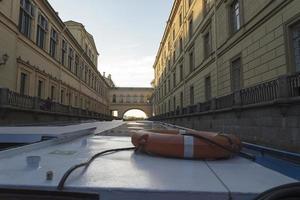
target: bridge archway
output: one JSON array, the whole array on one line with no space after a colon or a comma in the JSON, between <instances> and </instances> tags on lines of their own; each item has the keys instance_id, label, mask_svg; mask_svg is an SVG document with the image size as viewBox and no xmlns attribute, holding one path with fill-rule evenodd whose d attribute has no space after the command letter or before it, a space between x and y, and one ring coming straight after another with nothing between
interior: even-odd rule
<instances>
[{"instance_id":1,"label":"bridge archway","mask_svg":"<svg viewBox=\"0 0 300 200\"><path fill-rule=\"evenodd\" d=\"M138 109L128 109L128 110L124 112L123 116L119 116L122 117L124 119L136 118L139 119L147 119L148 117L146 113L147 112L142 111L144 110Z\"/></svg>"},{"instance_id":2,"label":"bridge archway","mask_svg":"<svg viewBox=\"0 0 300 200\"><path fill-rule=\"evenodd\" d=\"M123 88L115 87L117 88L113 88L109 91L110 95L109 94L110 108L112 114L117 113L119 118L123 118L125 113L130 110L134 110L134 109L143 111L146 115L148 118L153 116L152 108L151 99L153 92L153 88Z\"/></svg>"},{"instance_id":3,"label":"bridge archway","mask_svg":"<svg viewBox=\"0 0 300 200\"><path fill-rule=\"evenodd\" d=\"M133 110L138 110L144 112L147 118L151 117L152 115L152 106L146 105L148 106L142 105L138 106L138 105L119 105L110 110L112 111L112 115L123 119L126 112ZM116 115L117 113L117 116Z\"/></svg>"}]
</instances>

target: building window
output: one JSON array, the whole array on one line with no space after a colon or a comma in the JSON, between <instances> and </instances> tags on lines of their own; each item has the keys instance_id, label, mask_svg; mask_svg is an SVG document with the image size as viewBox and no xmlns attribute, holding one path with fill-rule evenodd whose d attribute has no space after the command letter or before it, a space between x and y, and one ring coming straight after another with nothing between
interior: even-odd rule
<instances>
[{"instance_id":1,"label":"building window","mask_svg":"<svg viewBox=\"0 0 300 200\"><path fill-rule=\"evenodd\" d=\"M180 78L180 82L183 81L183 65L180 65L179 70Z\"/></svg>"},{"instance_id":2,"label":"building window","mask_svg":"<svg viewBox=\"0 0 300 200\"><path fill-rule=\"evenodd\" d=\"M179 24L181 28L183 22L182 17L182 13L180 13L179 18Z\"/></svg>"},{"instance_id":3,"label":"building window","mask_svg":"<svg viewBox=\"0 0 300 200\"><path fill-rule=\"evenodd\" d=\"M42 80L38 80L38 86L37 95L39 98L43 98L43 94L44 84Z\"/></svg>"},{"instance_id":4,"label":"building window","mask_svg":"<svg viewBox=\"0 0 300 200\"><path fill-rule=\"evenodd\" d=\"M61 90L61 102L60 100L61 104L64 104L64 97L65 93L64 90Z\"/></svg>"},{"instance_id":5,"label":"building window","mask_svg":"<svg viewBox=\"0 0 300 200\"><path fill-rule=\"evenodd\" d=\"M65 60L67 49L67 44L65 40L62 40L62 47L61 60L61 64L65 66Z\"/></svg>"},{"instance_id":6,"label":"building window","mask_svg":"<svg viewBox=\"0 0 300 200\"><path fill-rule=\"evenodd\" d=\"M211 77L209 76L208 75L205 79L205 95L206 101L210 100L212 95L211 94Z\"/></svg>"},{"instance_id":7,"label":"building window","mask_svg":"<svg viewBox=\"0 0 300 200\"><path fill-rule=\"evenodd\" d=\"M292 43L293 53L295 69L296 72L300 72L300 23L299 21L296 25L292 26Z\"/></svg>"},{"instance_id":8,"label":"building window","mask_svg":"<svg viewBox=\"0 0 300 200\"><path fill-rule=\"evenodd\" d=\"M131 97L132 96L128 95L126 101L126 103L131 103Z\"/></svg>"},{"instance_id":9,"label":"building window","mask_svg":"<svg viewBox=\"0 0 300 200\"><path fill-rule=\"evenodd\" d=\"M75 58L75 68L74 72L76 75L77 77L78 75L79 61L79 57L76 53Z\"/></svg>"},{"instance_id":10,"label":"building window","mask_svg":"<svg viewBox=\"0 0 300 200\"><path fill-rule=\"evenodd\" d=\"M241 58L238 58L233 61L232 60L231 67L231 79L232 91L234 92L240 90L242 85L242 80L241 76L242 78L241 62Z\"/></svg>"},{"instance_id":11,"label":"building window","mask_svg":"<svg viewBox=\"0 0 300 200\"><path fill-rule=\"evenodd\" d=\"M51 93L50 94L51 100L55 100L55 86L52 85L51 88Z\"/></svg>"},{"instance_id":12,"label":"building window","mask_svg":"<svg viewBox=\"0 0 300 200\"><path fill-rule=\"evenodd\" d=\"M175 64L176 60L176 51L174 49L173 54L173 64Z\"/></svg>"},{"instance_id":13,"label":"building window","mask_svg":"<svg viewBox=\"0 0 300 200\"><path fill-rule=\"evenodd\" d=\"M193 20L192 16L189 20L189 38L192 39L193 33Z\"/></svg>"},{"instance_id":14,"label":"building window","mask_svg":"<svg viewBox=\"0 0 300 200\"><path fill-rule=\"evenodd\" d=\"M58 41L57 32L53 29L51 30L50 43L50 53L51 57L55 58L56 56L57 43Z\"/></svg>"},{"instance_id":15,"label":"building window","mask_svg":"<svg viewBox=\"0 0 300 200\"><path fill-rule=\"evenodd\" d=\"M67 93L68 101L68 105L72 106L72 99L73 95L70 91L70 93Z\"/></svg>"},{"instance_id":16,"label":"building window","mask_svg":"<svg viewBox=\"0 0 300 200\"><path fill-rule=\"evenodd\" d=\"M175 112L176 108L176 96L174 96L173 99L173 109Z\"/></svg>"},{"instance_id":17,"label":"building window","mask_svg":"<svg viewBox=\"0 0 300 200\"><path fill-rule=\"evenodd\" d=\"M212 2L213 4L212 0L203 0L203 8L204 10L203 11L204 15L208 14L208 13L210 10L212 6Z\"/></svg>"},{"instance_id":18,"label":"building window","mask_svg":"<svg viewBox=\"0 0 300 200\"><path fill-rule=\"evenodd\" d=\"M194 86L191 86L190 89L190 105L194 105Z\"/></svg>"},{"instance_id":19,"label":"building window","mask_svg":"<svg viewBox=\"0 0 300 200\"><path fill-rule=\"evenodd\" d=\"M83 62L82 64L83 60L80 65L79 77L82 81L84 78L84 74L83 76L84 71L83 66Z\"/></svg>"},{"instance_id":20,"label":"building window","mask_svg":"<svg viewBox=\"0 0 300 200\"><path fill-rule=\"evenodd\" d=\"M180 107L182 110L183 106L183 92L181 92L180 95Z\"/></svg>"},{"instance_id":21,"label":"building window","mask_svg":"<svg viewBox=\"0 0 300 200\"><path fill-rule=\"evenodd\" d=\"M176 32L175 27L173 30L173 42L175 40ZM174 26L175 26L175 25L174 24Z\"/></svg>"},{"instance_id":22,"label":"building window","mask_svg":"<svg viewBox=\"0 0 300 200\"><path fill-rule=\"evenodd\" d=\"M173 74L173 86L175 89L176 85L176 70Z\"/></svg>"},{"instance_id":23,"label":"building window","mask_svg":"<svg viewBox=\"0 0 300 200\"><path fill-rule=\"evenodd\" d=\"M183 40L181 36L179 40L179 45L180 53L184 52L183 51Z\"/></svg>"},{"instance_id":24,"label":"building window","mask_svg":"<svg viewBox=\"0 0 300 200\"><path fill-rule=\"evenodd\" d=\"M208 58L211 54L212 49L211 40L211 34L209 30L204 36L204 58Z\"/></svg>"},{"instance_id":25,"label":"building window","mask_svg":"<svg viewBox=\"0 0 300 200\"><path fill-rule=\"evenodd\" d=\"M88 80L88 85L91 86L91 71L89 69Z\"/></svg>"},{"instance_id":26,"label":"building window","mask_svg":"<svg viewBox=\"0 0 300 200\"><path fill-rule=\"evenodd\" d=\"M27 95L28 93L28 75L24 73L21 73L20 80L20 94L23 95Z\"/></svg>"},{"instance_id":27,"label":"building window","mask_svg":"<svg viewBox=\"0 0 300 200\"><path fill-rule=\"evenodd\" d=\"M88 73L87 66L84 68L86 68L85 73L85 83L88 83Z\"/></svg>"},{"instance_id":28,"label":"building window","mask_svg":"<svg viewBox=\"0 0 300 200\"><path fill-rule=\"evenodd\" d=\"M241 17L240 8L240 4L239 0L234 0L230 7L230 13L231 25L231 29L232 33L234 33L238 31L241 27Z\"/></svg>"},{"instance_id":29,"label":"building window","mask_svg":"<svg viewBox=\"0 0 300 200\"><path fill-rule=\"evenodd\" d=\"M195 67L195 62L194 49L192 49L191 51L190 49L189 57L189 61L190 73L192 73L194 71Z\"/></svg>"},{"instance_id":30,"label":"building window","mask_svg":"<svg viewBox=\"0 0 300 200\"><path fill-rule=\"evenodd\" d=\"M78 96L75 96L75 107L78 107Z\"/></svg>"},{"instance_id":31,"label":"building window","mask_svg":"<svg viewBox=\"0 0 300 200\"><path fill-rule=\"evenodd\" d=\"M73 58L74 54L73 56L73 50L70 46L69 50L68 61L68 68L72 71Z\"/></svg>"},{"instance_id":32,"label":"building window","mask_svg":"<svg viewBox=\"0 0 300 200\"><path fill-rule=\"evenodd\" d=\"M38 46L43 49L45 48L46 35L48 27L48 23L45 17L40 14L39 15L38 19L37 34L37 42L36 40L37 46Z\"/></svg>"},{"instance_id":33,"label":"building window","mask_svg":"<svg viewBox=\"0 0 300 200\"><path fill-rule=\"evenodd\" d=\"M19 24L19 28L20 32L26 36L28 38L32 37L31 36L32 20L34 16L34 8L30 0L21 0L20 3L20 11Z\"/></svg>"}]
</instances>

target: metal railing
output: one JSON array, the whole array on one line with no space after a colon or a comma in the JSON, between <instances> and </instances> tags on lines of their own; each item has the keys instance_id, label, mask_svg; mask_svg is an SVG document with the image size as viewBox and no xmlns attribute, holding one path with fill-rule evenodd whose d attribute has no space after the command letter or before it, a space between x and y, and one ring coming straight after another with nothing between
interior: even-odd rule
<instances>
[{"instance_id":1,"label":"metal railing","mask_svg":"<svg viewBox=\"0 0 300 200\"><path fill-rule=\"evenodd\" d=\"M244 89L243 88L240 92L241 100L241 104L244 105L255 104L274 100L278 98L279 91L279 87L278 80L274 80L269 82L268 82L252 87Z\"/></svg>"},{"instance_id":2,"label":"metal railing","mask_svg":"<svg viewBox=\"0 0 300 200\"><path fill-rule=\"evenodd\" d=\"M21 109L38 112L43 112L56 113L64 115L70 115L76 117L76 116L80 117L91 118L95 119L96 118L103 120L110 120L117 119L117 118L105 114L92 111L88 110L61 104L59 103L48 100L41 99L37 97L33 97L25 95L20 94L9 90L10 89L4 88L0 88L0 108L5 106L7 108Z\"/></svg>"},{"instance_id":3,"label":"metal railing","mask_svg":"<svg viewBox=\"0 0 300 200\"><path fill-rule=\"evenodd\" d=\"M212 106L211 101L206 101L208 102L200 103L199 104L199 109L198 107L199 112L206 112L210 110L211 110L211 104Z\"/></svg>"},{"instance_id":4,"label":"metal railing","mask_svg":"<svg viewBox=\"0 0 300 200\"><path fill-rule=\"evenodd\" d=\"M190 114L200 114L205 112L221 110L227 108L241 107L249 105L256 105L262 103L270 102L271 103L277 100L283 99L288 100L300 96L300 73L289 76L281 76L276 79L247 88L242 89L231 94L213 99L209 101L203 102L196 105L191 105L171 113L167 113L150 118L154 120L159 119L166 117L183 116ZM298 98L295 100L299 100Z\"/></svg>"},{"instance_id":5,"label":"metal railing","mask_svg":"<svg viewBox=\"0 0 300 200\"><path fill-rule=\"evenodd\" d=\"M229 108L234 106L234 93L232 93L232 94L218 98L216 100L216 109L222 109Z\"/></svg>"},{"instance_id":6,"label":"metal railing","mask_svg":"<svg viewBox=\"0 0 300 200\"><path fill-rule=\"evenodd\" d=\"M8 91L8 95L7 96L8 100L8 104L14 106L23 108L27 108L31 109L34 108L34 98L29 96L23 95L10 91Z\"/></svg>"},{"instance_id":7,"label":"metal railing","mask_svg":"<svg viewBox=\"0 0 300 200\"><path fill-rule=\"evenodd\" d=\"M293 75L287 78L290 80L288 80L289 84L289 92L290 96L294 97L296 96L300 96L300 73Z\"/></svg>"}]
</instances>

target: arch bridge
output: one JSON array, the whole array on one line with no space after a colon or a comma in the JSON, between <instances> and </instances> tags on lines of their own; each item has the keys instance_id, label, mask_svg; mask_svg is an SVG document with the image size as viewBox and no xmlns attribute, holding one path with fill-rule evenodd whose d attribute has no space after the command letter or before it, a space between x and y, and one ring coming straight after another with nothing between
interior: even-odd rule
<instances>
[{"instance_id":1,"label":"arch bridge","mask_svg":"<svg viewBox=\"0 0 300 200\"><path fill-rule=\"evenodd\" d=\"M117 113L117 117L122 118L123 118L125 113L130 110L135 109L141 110L142 111L146 114L148 118L153 116L153 113L151 99L153 92L153 88L142 88L120 87L116 87L111 89L110 89L109 93L110 109L111 112Z\"/></svg>"}]
</instances>

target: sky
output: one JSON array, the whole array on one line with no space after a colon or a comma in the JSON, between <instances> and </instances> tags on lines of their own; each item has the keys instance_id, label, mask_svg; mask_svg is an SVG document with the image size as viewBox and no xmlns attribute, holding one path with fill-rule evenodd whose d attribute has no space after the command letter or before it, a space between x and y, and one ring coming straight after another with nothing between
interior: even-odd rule
<instances>
[{"instance_id":1,"label":"sky","mask_svg":"<svg viewBox=\"0 0 300 200\"><path fill-rule=\"evenodd\" d=\"M111 74L113 80L118 87L150 87L154 76L153 66L159 46L173 2L173 0L87 0L83 1L67 0L49 0L50 3L59 14L63 21L72 20L77 21L85 25L86 30L93 35L99 52L98 69L101 73L106 72L106 75Z\"/></svg>"}]
</instances>

